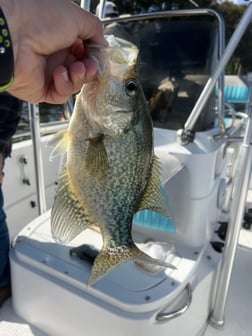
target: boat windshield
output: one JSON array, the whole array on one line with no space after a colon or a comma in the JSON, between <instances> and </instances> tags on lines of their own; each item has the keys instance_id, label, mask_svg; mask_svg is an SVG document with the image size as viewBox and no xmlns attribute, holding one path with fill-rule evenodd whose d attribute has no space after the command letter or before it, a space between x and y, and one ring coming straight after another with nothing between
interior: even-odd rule
<instances>
[{"instance_id":1,"label":"boat windshield","mask_svg":"<svg viewBox=\"0 0 252 336\"><path fill-rule=\"evenodd\" d=\"M215 19L211 16L178 18L162 18L138 20L136 21L114 22L108 25L105 30L105 34L112 34L130 40L138 46L140 51L139 60L139 72L142 85L151 110L154 126L156 127L172 129L178 129L183 127L204 86L211 74L216 64L217 58L217 29ZM214 106L215 98L213 94L200 117L197 123L195 130L202 131L213 127L214 123Z\"/></svg>"}]
</instances>

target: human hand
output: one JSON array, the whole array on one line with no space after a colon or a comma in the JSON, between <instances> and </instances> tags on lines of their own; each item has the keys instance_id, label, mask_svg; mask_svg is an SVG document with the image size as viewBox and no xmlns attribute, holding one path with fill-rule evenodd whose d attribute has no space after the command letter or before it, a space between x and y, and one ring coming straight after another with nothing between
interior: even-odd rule
<instances>
[{"instance_id":1,"label":"human hand","mask_svg":"<svg viewBox=\"0 0 252 336\"><path fill-rule=\"evenodd\" d=\"M14 53L14 81L7 91L18 98L32 102L64 103L71 94L78 91L84 83L91 80L95 77L97 69L96 63L87 57L85 46L89 41L105 45L107 44L103 36L103 30L102 25L98 18L68 0L45 0L41 1L27 0L0 0L0 4L6 17L11 35Z\"/></svg>"}]
</instances>

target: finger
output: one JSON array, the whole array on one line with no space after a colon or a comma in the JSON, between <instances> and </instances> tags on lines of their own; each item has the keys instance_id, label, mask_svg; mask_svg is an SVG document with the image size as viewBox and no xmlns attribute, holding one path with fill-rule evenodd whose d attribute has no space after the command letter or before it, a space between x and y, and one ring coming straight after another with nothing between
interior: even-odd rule
<instances>
[{"instance_id":1,"label":"finger","mask_svg":"<svg viewBox=\"0 0 252 336\"><path fill-rule=\"evenodd\" d=\"M69 53L75 56L76 58L80 60L84 58L86 52L85 49L83 41L81 39L77 39L72 45L69 49Z\"/></svg>"},{"instance_id":2,"label":"finger","mask_svg":"<svg viewBox=\"0 0 252 336\"><path fill-rule=\"evenodd\" d=\"M87 58L80 62L76 62L72 64L69 68L69 73L73 84L73 88L79 90L82 86L83 84L92 80L95 78L97 71L97 64L94 60Z\"/></svg>"},{"instance_id":3,"label":"finger","mask_svg":"<svg viewBox=\"0 0 252 336\"><path fill-rule=\"evenodd\" d=\"M53 79L49 86L47 94L47 102L60 104L65 102L70 95L71 95L73 88L73 86L67 69L63 66L59 66L54 70L53 75Z\"/></svg>"},{"instance_id":4,"label":"finger","mask_svg":"<svg viewBox=\"0 0 252 336\"><path fill-rule=\"evenodd\" d=\"M47 100L53 103L64 103L71 94L75 93L80 90L83 84L95 78L97 70L96 62L90 59L86 59L82 62L78 61L73 63L67 68L63 66L59 66L54 70L53 75L53 82L50 84L47 95Z\"/></svg>"},{"instance_id":5,"label":"finger","mask_svg":"<svg viewBox=\"0 0 252 336\"><path fill-rule=\"evenodd\" d=\"M89 12L83 9L80 11L78 7L78 15L75 16L78 17L78 37L83 40L91 40L99 44L107 46L107 42L104 37L103 29L103 25L100 20L96 16Z\"/></svg>"}]
</instances>

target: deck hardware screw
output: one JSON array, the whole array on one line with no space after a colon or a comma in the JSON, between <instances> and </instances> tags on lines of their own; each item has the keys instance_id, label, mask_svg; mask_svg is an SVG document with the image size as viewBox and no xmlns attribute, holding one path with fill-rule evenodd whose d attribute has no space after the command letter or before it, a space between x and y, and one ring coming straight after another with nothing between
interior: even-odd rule
<instances>
[{"instance_id":1,"label":"deck hardware screw","mask_svg":"<svg viewBox=\"0 0 252 336\"><path fill-rule=\"evenodd\" d=\"M176 282L174 281L172 281L171 284L171 286L175 286Z\"/></svg>"},{"instance_id":2,"label":"deck hardware screw","mask_svg":"<svg viewBox=\"0 0 252 336\"><path fill-rule=\"evenodd\" d=\"M28 157L22 156L19 158L20 163L27 165L26 164L28 163L27 158Z\"/></svg>"},{"instance_id":3,"label":"deck hardware screw","mask_svg":"<svg viewBox=\"0 0 252 336\"><path fill-rule=\"evenodd\" d=\"M207 257L208 260L211 260L212 258L209 254Z\"/></svg>"},{"instance_id":4,"label":"deck hardware screw","mask_svg":"<svg viewBox=\"0 0 252 336\"><path fill-rule=\"evenodd\" d=\"M30 180L27 178L23 178L22 183L23 181L23 184L30 186Z\"/></svg>"},{"instance_id":5,"label":"deck hardware screw","mask_svg":"<svg viewBox=\"0 0 252 336\"><path fill-rule=\"evenodd\" d=\"M194 253L195 256L198 256L199 254L198 250L197 252L196 250Z\"/></svg>"},{"instance_id":6,"label":"deck hardware screw","mask_svg":"<svg viewBox=\"0 0 252 336\"><path fill-rule=\"evenodd\" d=\"M145 295L145 301L149 301L151 298L151 297L147 295L146 297Z\"/></svg>"}]
</instances>

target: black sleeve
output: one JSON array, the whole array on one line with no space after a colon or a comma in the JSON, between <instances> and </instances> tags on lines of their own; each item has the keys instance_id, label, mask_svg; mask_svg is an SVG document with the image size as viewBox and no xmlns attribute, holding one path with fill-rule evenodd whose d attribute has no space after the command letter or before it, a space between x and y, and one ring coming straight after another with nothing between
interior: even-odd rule
<instances>
[{"instance_id":1,"label":"black sleeve","mask_svg":"<svg viewBox=\"0 0 252 336\"><path fill-rule=\"evenodd\" d=\"M11 151L11 138L16 131L17 125L20 119L22 108L22 101L16 98L5 92L1 92L0 95L0 152L6 157L10 155Z\"/></svg>"}]
</instances>

